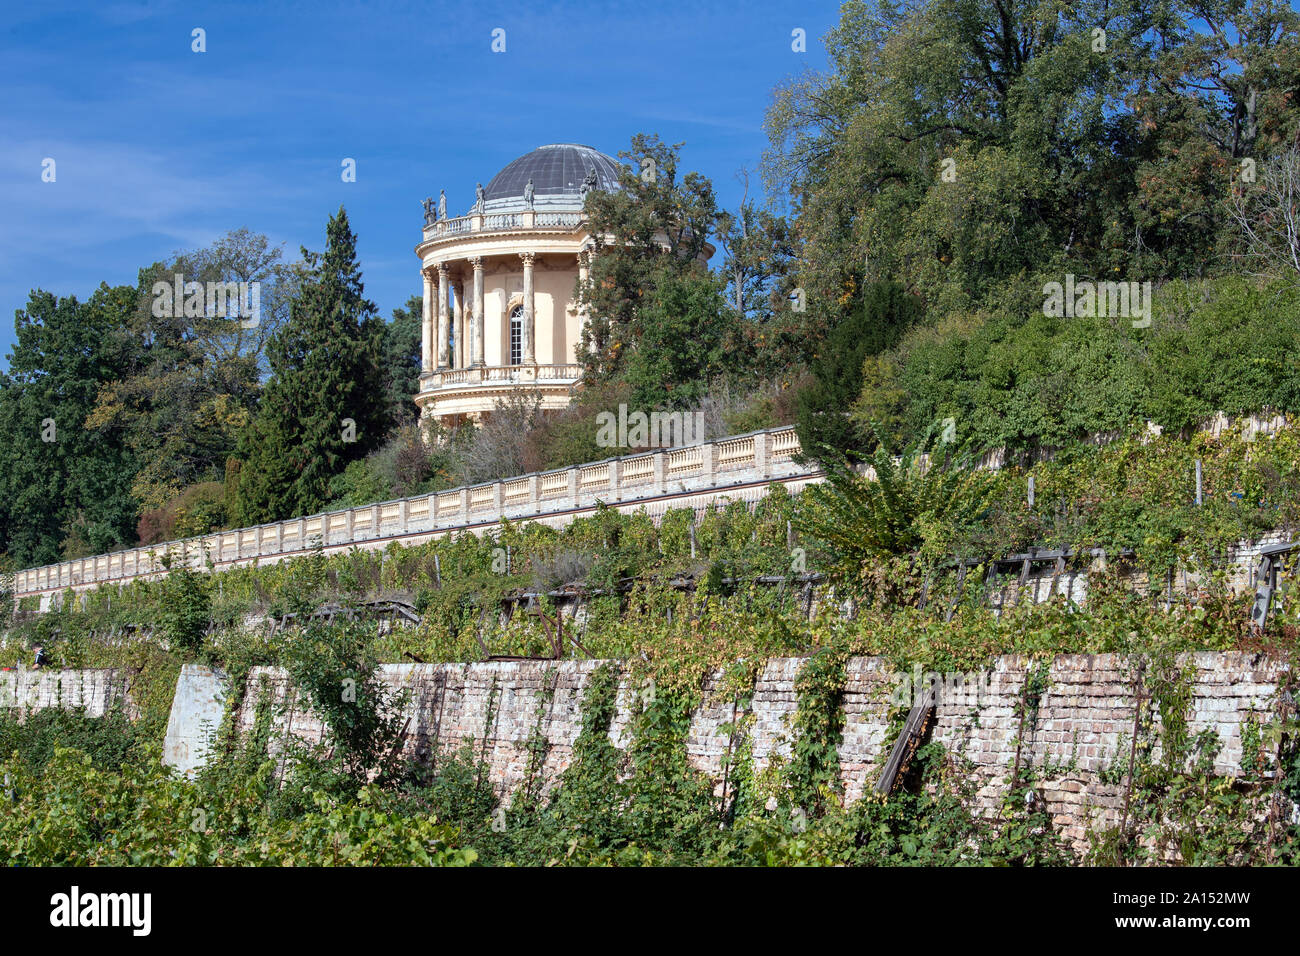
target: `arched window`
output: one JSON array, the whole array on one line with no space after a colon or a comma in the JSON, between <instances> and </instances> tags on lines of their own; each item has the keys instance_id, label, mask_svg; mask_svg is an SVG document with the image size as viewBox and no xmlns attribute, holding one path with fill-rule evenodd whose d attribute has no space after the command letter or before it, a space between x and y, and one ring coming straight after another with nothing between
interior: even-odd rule
<instances>
[{"instance_id":1,"label":"arched window","mask_svg":"<svg viewBox=\"0 0 1300 956\"><path fill-rule=\"evenodd\" d=\"M517 305L510 312L510 365L522 365L523 315L522 305Z\"/></svg>"}]
</instances>

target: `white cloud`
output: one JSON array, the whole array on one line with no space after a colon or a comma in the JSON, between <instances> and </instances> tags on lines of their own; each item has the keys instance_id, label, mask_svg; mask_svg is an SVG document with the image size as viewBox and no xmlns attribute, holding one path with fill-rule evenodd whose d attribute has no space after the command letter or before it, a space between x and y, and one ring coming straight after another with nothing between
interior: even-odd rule
<instances>
[{"instance_id":1,"label":"white cloud","mask_svg":"<svg viewBox=\"0 0 1300 956\"><path fill-rule=\"evenodd\" d=\"M0 252L1 256L22 258L96 245L138 234L163 235L182 248L207 243L213 236L213 223L230 221L232 211L246 209L250 197L274 196L287 200L300 191L246 168L225 167L222 172L191 172L182 167L175 154L165 154L161 149L108 142L32 140L7 144L0 153L0 207L6 211L0 222ZM56 182L42 182L42 161L47 157L55 161Z\"/></svg>"}]
</instances>

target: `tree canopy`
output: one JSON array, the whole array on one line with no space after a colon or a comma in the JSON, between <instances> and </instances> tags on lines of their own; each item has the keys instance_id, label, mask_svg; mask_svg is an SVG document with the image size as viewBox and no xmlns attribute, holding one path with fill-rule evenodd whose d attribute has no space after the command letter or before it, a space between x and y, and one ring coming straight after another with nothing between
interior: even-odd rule
<instances>
[{"instance_id":1,"label":"tree canopy","mask_svg":"<svg viewBox=\"0 0 1300 956\"><path fill-rule=\"evenodd\" d=\"M382 325L376 316L376 306L365 298L354 236L343 208L327 224L326 247L323 253L301 250L308 269L298 293L291 302L288 320L267 344L271 370L257 414L242 435L237 504L237 519L249 525L318 511L330 498L329 488L332 477L379 445L386 431L383 375L381 369Z\"/></svg>"}]
</instances>

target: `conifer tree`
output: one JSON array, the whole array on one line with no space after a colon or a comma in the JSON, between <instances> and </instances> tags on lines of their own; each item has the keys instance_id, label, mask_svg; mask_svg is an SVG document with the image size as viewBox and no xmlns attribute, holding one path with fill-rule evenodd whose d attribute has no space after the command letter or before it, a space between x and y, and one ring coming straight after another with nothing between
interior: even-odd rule
<instances>
[{"instance_id":1,"label":"conifer tree","mask_svg":"<svg viewBox=\"0 0 1300 956\"><path fill-rule=\"evenodd\" d=\"M132 542L136 505L128 490L137 462L115 429L92 434L83 426L99 388L121 368L138 360L137 346L119 332L136 303L137 290L128 286L111 287L104 283L84 302L34 289L25 308L15 314L16 342L8 358L8 373L0 372L0 551L24 566L106 552Z\"/></svg>"},{"instance_id":2,"label":"conifer tree","mask_svg":"<svg viewBox=\"0 0 1300 956\"><path fill-rule=\"evenodd\" d=\"M902 334L924 317L923 303L896 282L878 281L867 285L860 298L835 324L817 350L810 365L813 380L798 397L797 431L806 455L817 460L826 447L854 461L861 460L861 452L870 451L870 444L848 413L862 387L864 360L895 345Z\"/></svg>"},{"instance_id":3,"label":"conifer tree","mask_svg":"<svg viewBox=\"0 0 1300 956\"><path fill-rule=\"evenodd\" d=\"M272 371L256 415L242 438L243 464L239 471L238 518L242 523L261 523L319 511L327 503L330 478L380 445L384 428L383 381L380 364L383 328L374 304L366 299L356 254L356 240L343 207L329 220L325 253L302 250L308 273L290 308L290 317L267 347Z\"/></svg>"}]
</instances>

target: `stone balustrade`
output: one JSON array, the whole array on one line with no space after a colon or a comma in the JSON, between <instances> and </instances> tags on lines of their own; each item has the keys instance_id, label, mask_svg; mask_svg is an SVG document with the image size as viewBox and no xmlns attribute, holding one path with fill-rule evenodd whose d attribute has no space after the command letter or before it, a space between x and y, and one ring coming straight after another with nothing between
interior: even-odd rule
<instances>
[{"instance_id":1,"label":"stone balustrade","mask_svg":"<svg viewBox=\"0 0 1300 956\"><path fill-rule=\"evenodd\" d=\"M582 212L547 212L525 211L510 213L478 213L426 223L424 229L425 240L482 232L505 231L515 231L523 229L573 229L582 222Z\"/></svg>"},{"instance_id":2,"label":"stone balustrade","mask_svg":"<svg viewBox=\"0 0 1300 956\"><path fill-rule=\"evenodd\" d=\"M431 371L421 376L420 383L423 391L429 391L463 386L492 385L501 383L524 384L538 382L575 383L582 377L582 366L578 364L533 364L535 365L478 366Z\"/></svg>"},{"instance_id":3,"label":"stone balustrade","mask_svg":"<svg viewBox=\"0 0 1300 956\"><path fill-rule=\"evenodd\" d=\"M458 530L491 531L504 517L514 521L535 520L558 527L603 503L627 513L642 509L656 520L671 507L705 508L724 499L753 502L763 497L771 483L781 483L793 492L822 478L816 467L798 465L793 459L802 451L794 427L787 426L679 448L657 449L623 457L419 496L74 560L15 572L14 597L39 596L44 611L50 596L70 587L76 590L165 574L168 555L172 566L188 566L197 570L281 561L320 548L329 553L350 548L382 548L393 540L414 545ZM1200 426L1200 431L1220 435L1231 426L1242 427L1249 437L1268 437L1288 427L1286 417L1267 414L1246 417L1235 422L1220 414ZM1244 567L1259 545L1243 542L1233 549L1234 561ZM1000 469L1003 455L993 451L976 467ZM484 369L455 369L441 374L460 374Z\"/></svg>"},{"instance_id":4,"label":"stone balustrade","mask_svg":"<svg viewBox=\"0 0 1300 956\"><path fill-rule=\"evenodd\" d=\"M69 588L79 591L106 584L164 575L168 566L199 570L275 562L319 548L327 552L359 548L382 548L393 540L414 545L458 530L480 533L496 528L502 519L539 521L559 526L603 503L624 511L644 509L655 520L671 507L703 508L722 499L754 501L764 496L771 482L789 485L793 492L821 476L815 467L795 463L800 446L793 427L782 427L679 448L662 449L498 481L127 550L19 571L14 574L14 597L42 596L41 609L47 609L50 596Z\"/></svg>"}]
</instances>

